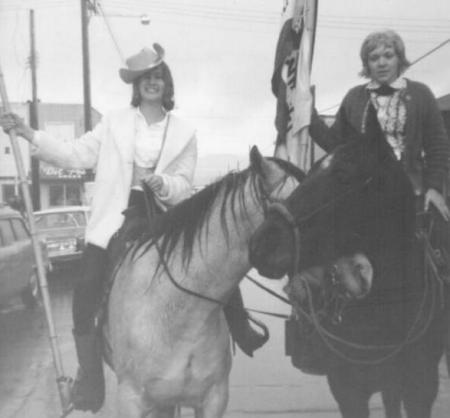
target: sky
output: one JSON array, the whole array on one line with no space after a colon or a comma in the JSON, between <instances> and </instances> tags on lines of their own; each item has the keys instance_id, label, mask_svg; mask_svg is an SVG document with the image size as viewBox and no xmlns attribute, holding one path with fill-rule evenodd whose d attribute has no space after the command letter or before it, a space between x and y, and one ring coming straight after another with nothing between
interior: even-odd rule
<instances>
[{"instance_id":1,"label":"sky","mask_svg":"<svg viewBox=\"0 0 450 418\"><path fill-rule=\"evenodd\" d=\"M130 87L119 79L117 70L123 66L123 59L156 41L166 49L166 60L174 75L177 112L197 128L200 155L215 153L246 154L252 145L258 145L265 154L272 154L275 135L273 124L275 113L275 99L269 89L284 0L100 0L99 3L106 19L101 14L90 17L89 30L92 105L102 113L114 108L127 106L130 100ZM404 39L408 58L413 61L450 37L450 0L319 0L318 21L311 82L316 86L316 108L332 115L348 89L365 81L358 76L360 69L359 51L362 40L371 31L387 28L396 29ZM31 96L31 75L26 61L29 54L29 8L35 10L38 96L41 102L83 103L82 76L80 0L0 0L0 61L10 101L28 101ZM450 93L450 42L409 69L406 76L426 83L438 97ZM142 25L139 17L143 14L149 15L150 25Z\"/></svg>"}]
</instances>

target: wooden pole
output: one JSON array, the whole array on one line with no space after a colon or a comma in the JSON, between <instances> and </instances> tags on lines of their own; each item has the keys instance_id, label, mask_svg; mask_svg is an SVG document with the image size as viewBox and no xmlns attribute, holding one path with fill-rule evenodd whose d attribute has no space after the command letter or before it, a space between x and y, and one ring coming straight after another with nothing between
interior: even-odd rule
<instances>
[{"instance_id":1,"label":"wooden pole","mask_svg":"<svg viewBox=\"0 0 450 418\"><path fill-rule=\"evenodd\" d=\"M85 132L92 130L91 95L90 72L89 40L88 22L89 24L88 4L89 0L81 0L81 23L82 45L82 59L83 83L84 127ZM93 173L91 169L86 169L85 181L92 181L94 177Z\"/></svg>"},{"instance_id":2,"label":"wooden pole","mask_svg":"<svg viewBox=\"0 0 450 418\"><path fill-rule=\"evenodd\" d=\"M39 130L38 111L37 84L37 78L36 69L37 65L36 61L35 38L34 10L30 10L29 16L30 28L30 65L31 75L32 97L29 110L31 129ZM35 158L31 158L30 168L31 166L31 194L34 211L40 210L41 206L40 201L40 189L39 166L39 160Z\"/></svg>"},{"instance_id":3,"label":"wooden pole","mask_svg":"<svg viewBox=\"0 0 450 418\"><path fill-rule=\"evenodd\" d=\"M64 376L64 372L53 319L46 275L46 271L43 260L42 253L34 218L28 182L26 177L22 158L15 130L10 130L9 135L17 169L18 176L29 224L39 283L45 311L54 365L56 372L57 378L56 380L64 417L71 410L70 399L70 389L71 379ZM1 66L0 67L0 94L4 109L6 113L10 113L11 110L8 98Z\"/></svg>"}]
</instances>

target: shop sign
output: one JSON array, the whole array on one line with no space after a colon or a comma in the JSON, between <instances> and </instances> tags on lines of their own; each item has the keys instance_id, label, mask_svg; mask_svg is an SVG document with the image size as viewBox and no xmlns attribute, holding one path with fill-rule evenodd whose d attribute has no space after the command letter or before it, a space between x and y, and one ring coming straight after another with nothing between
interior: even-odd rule
<instances>
[{"instance_id":1,"label":"shop sign","mask_svg":"<svg viewBox=\"0 0 450 418\"><path fill-rule=\"evenodd\" d=\"M40 171L40 177L43 179L72 179L76 180L81 179L85 176L85 170L81 169L64 169L56 167L41 164Z\"/></svg>"}]
</instances>

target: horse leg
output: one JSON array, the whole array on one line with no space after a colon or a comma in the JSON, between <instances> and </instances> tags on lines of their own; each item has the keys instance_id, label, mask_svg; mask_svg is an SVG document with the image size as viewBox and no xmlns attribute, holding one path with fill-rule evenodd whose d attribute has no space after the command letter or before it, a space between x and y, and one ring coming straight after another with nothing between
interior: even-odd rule
<instances>
[{"instance_id":1,"label":"horse leg","mask_svg":"<svg viewBox=\"0 0 450 418\"><path fill-rule=\"evenodd\" d=\"M384 389L381 394L382 394L382 399L385 410L385 418L402 418L401 405L401 396L400 392L394 390Z\"/></svg>"},{"instance_id":2,"label":"horse leg","mask_svg":"<svg viewBox=\"0 0 450 418\"><path fill-rule=\"evenodd\" d=\"M118 391L117 417L124 418L175 418L175 406L161 407L152 406L145 402L142 395L138 394L136 390L128 382L124 381L119 384Z\"/></svg>"},{"instance_id":3,"label":"horse leg","mask_svg":"<svg viewBox=\"0 0 450 418\"><path fill-rule=\"evenodd\" d=\"M175 416L176 407L174 406L169 406L171 407L160 408L156 408L146 415L147 418L174 418ZM177 415L180 416L182 415Z\"/></svg>"},{"instance_id":4,"label":"horse leg","mask_svg":"<svg viewBox=\"0 0 450 418\"><path fill-rule=\"evenodd\" d=\"M137 392L130 383L126 381L123 381L118 384L116 416L119 418L143 418L147 416L150 409L146 404L143 399L142 395Z\"/></svg>"},{"instance_id":5,"label":"horse leg","mask_svg":"<svg viewBox=\"0 0 450 418\"><path fill-rule=\"evenodd\" d=\"M360 382L357 376L344 369L340 370L330 372L327 376L330 389L338 405L343 418L369 418L369 405L370 393L364 387L363 382Z\"/></svg>"},{"instance_id":6,"label":"horse leg","mask_svg":"<svg viewBox=\"0 0 450 418\"><path fill-rule=\"evenodd\" d=\"M442 356L444 347L442 330L443 324L442 320L438 317L434 322L421 342L405 352L403 367L403 372L404 394L403 399L405 411L408 418L430 418L433 404L437 396L439 387L439 363Z\"/></svg>"},{"instance_id":7,"label":"horse leg","mask_svg":"<svg viewBox=\"0 0 450 418\"><path fill-rule=\"evenodd\" d=\"M229 391L228 386L228 377L221 382L212 386L207 395L205 399L202 407L195 408L195 418L221 418L224 416L228 400Z\"/></svg>"},{"instance_id":8,"label":"horse leg","mask_svg":"<svg viewBox=\"0 0 450 418\"><path fill-rule=\"evenodd\" d=\"M439 384L438 364L434 365L427 362L425 356L419 361L423 364L413 366L416 370L413 376L406 376L405 383L404 406L408 418L427 418L431 417L431 412L433 404L437 396Z\"/></svg>"}]
</instances>

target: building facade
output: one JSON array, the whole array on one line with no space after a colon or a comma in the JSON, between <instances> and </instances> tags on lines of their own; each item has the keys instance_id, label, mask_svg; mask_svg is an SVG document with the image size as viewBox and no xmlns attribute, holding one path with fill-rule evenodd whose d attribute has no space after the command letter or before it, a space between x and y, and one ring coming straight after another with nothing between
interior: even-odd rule
<instances>
[{"instance_id":1,"label":"building facade","mask_svg":"<svg viewBox=\"0 0 450 418\"><path fill-rule=\"evenodd\" d=\"M65 170L40 162L39 169L40 205L42 209L56 206L86 204L85 187L85 170ZM79 137L84 131L84 109L82 104L51 104L41 103L38 110L39 118L39 128L48 132L62 140L69 140ZM20 194L19 189L19 182L14 155L12 151L9 136L0 131L0 201L7 201ZM30 147L27 141L19 139L19 146L25 171L31 185L31 172ZM12 111L20 115L28 122L29 118L29 103L11 104ZM96 110L92 108L92 121L95 127L102 115Z\"/></svg>"}]
</instances>

